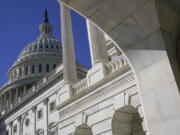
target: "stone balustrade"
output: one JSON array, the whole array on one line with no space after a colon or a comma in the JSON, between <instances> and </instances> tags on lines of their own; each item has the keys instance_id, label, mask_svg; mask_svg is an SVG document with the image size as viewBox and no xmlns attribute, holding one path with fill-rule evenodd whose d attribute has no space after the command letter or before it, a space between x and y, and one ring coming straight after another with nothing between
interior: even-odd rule
<instances>
[{"instance_id":1,"label":"stone balustrade","mask_svg":"<svg viewBox=\"0 0 180 135\"><path fill-rule=\"evenodd\" d=\"M120 56L115 60L108 63L107 64L108 69L109 73L110 74L115 72L119 70L128 65L128 63L124 56L122 55Z\"/></svg>"},{"instance_id":2,"label":"stone balustrade","mask_svg":"<svg viewBox=\"0 0 180 135\"><path fill-rule=\"evenodd\" d=\"M87 82L87 78L81 80L80 81L73 85L74 93L75 94L80 92L81 91L85 90L88 86Z\"/></svg>"},{"instance_id":3,"label":"stone balustrade","mask_svg":"<svg viewBox=\"0 0 180 135\"><path fill-rule=\"evenodd\" d=\"M114 72L118 71L128 65L128 63L124 56L122 55L120 56L115 60L108 63L107 63L106 67L107 66L109 73L110 74L114 73ZM75 94L76 94L86 89L87 87L88 89L88 85L87 78L86 78L82 80L81 80L75 84L73 85L74 93Z\"/></svg>"}]
</instances>

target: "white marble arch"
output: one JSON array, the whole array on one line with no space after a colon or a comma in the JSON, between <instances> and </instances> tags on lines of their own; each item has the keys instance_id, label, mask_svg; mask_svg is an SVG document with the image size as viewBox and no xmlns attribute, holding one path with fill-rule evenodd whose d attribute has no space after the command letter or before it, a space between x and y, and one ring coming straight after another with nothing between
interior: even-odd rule
<instances>
[{"instance_id":1,"label":"white marble arch","mask_svg":"<svg viewBox=\"0 0 180 135\"><path fill-rule=\"evenodd\" d=\"M102 1L98 0L59 0L75 11L91 21L112 39L117 48L127 57L130 64L135 73L139 88L141 103L150 135L155 135L159 134L168 135L172 134L176 135L180 135L180 128L177 127L180 125L180 107L178 107L180 103L179 84L180 73L177 57L175 40L177 39L178 34L179 20L180 18L177 12L163 3L156 0L106 0ZM172 18L167 20L167 16Z\"/></svg>"}]
</instances>

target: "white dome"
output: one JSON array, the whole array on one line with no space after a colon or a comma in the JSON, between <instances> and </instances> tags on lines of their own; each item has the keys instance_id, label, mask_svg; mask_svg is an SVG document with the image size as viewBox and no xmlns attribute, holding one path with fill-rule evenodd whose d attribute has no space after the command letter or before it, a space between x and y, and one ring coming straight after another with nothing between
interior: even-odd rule
<instances>
[{"instance_id":1,"label":"white dome","mask_svg":"<svg viewBox=\"0 0 180 135\"><path fill-rule=\"evenodd\" d=\"M53 28L51 24L47 23L45 23L40 25L40 29L41 33L39 37L34 41L27 45L22 51L19 56L17 60L10 69L8 73L9 78L11 82L18 81L31 80L36 82L44 76L49 72L51 72L58 64L62 63L62 51L61 42L55 39L52 35L52 33L51 33Z\"/></svg>"}]
</instances>

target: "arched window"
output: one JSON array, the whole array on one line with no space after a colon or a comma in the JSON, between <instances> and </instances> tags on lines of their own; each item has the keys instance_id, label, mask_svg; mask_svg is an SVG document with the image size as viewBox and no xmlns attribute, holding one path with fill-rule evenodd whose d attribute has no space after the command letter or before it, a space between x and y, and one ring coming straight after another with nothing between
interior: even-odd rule
<instances>
[{"instance_id":1,"label":"arched window","mask_svg":"<svg viewBox=\"0 0 180 135\"><path fill-rule=\"evenodd\" d=\"M51 46L52 50L54 47L52 44Z\"/></svg>"},{"instance_id":2,"label":"arched window","mask_svg":"<svg viewBox=\"0 0 180 135\"><path fill-rule=\"evenodd\" d=\"M46 72L49 72L49 64L46 64Z\"/></svg>"},{"instance_id":3,"label":"arched window","mask_svg":"<svg viewBox=\"0 0 180 135\"><path fill-rule=\"evenodd\" d=\"M35 72L35 65L32 65L31 70L32 74L36 73Z\"/></svg>"},{"instance_id":4,"label":"arched window","mask_svg":"<svg viewBox=\"0 0 180 135\"><path fill-rule=\"evenodd\" d=\"M42 64L39 64L39 73L43 72L42 71Z\"/></svg>"}]
</instances>

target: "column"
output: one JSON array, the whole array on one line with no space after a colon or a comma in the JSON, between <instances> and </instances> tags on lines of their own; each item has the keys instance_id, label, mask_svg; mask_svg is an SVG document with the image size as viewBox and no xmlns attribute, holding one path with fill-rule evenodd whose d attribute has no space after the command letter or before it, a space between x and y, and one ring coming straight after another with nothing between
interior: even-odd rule
<instances>
[{"instance_id":1,"label":"column","mask_svg":"<svg viewBox=\"0 0 180 135\"><path fill-rule=\"evenodd\" d=\"M2 108L1 112L5 111L4 110L4 95L1 96L2 100L1 99L2 103Z\"/></svg>"},{"instance_id":2,"label":"column","mask_svg":"<svg viewBox=\"0 0 180 135\"><path fill-rule=\"evenodd\" d=\"M36 106L32 108L32 110L34 117L33 115L34 119L34 133L33 134L35 135L36 133L36 113L37 107Z\"/></svg>"},{"instance_id":3,"label":"column","mask_svg":"<svg viewBox=\"0 0 180 135\"><path fill-rule=\"evenodd\" d=\"M23 96L24 96L27 90L26 86L23 86Z\"/></svg>"},{"instance_id":4,"label":"column","mask_svg":"<svg viewBox=\"0 0 180 135\"><path fill-rule=\"evenodd\" d=\"M16 89L15 98L16 100L14 101L19 102L21 100L18 98L20 98L18 94L19 89L17 87ZM16 104L16 103L15 102L15 104Z\"/></svg>"},{"instance_id":5,"label":"column","mask_svg":"<svg viewBox=\"0 0 180 135\"><path fill-rule=\"evenodd\" d=\"M0 97L0 114L1 116L2 108L2 97Z\"/></svg>"},{"instance_id":6,"label":"column","mask_svg":"<svg viewBox=\"0 0 180 135\"><path fill-rule=\"evenodd\" d=\"M108 55L107 53L105 44L106 44L105 40L104 33L99 30L91 21L87 20L88 37L89 39L90 48L91 58L92 64L93 66L98 63L104 63L108 62Z\"/></svg>"},{"instance_id":7,"label":"column","mask_svg":"<svg viewBox=\"0 0 180 135\"><path fill-rule=\"evenodd\" d=\"M19 135L22 135L22 116L19 116L18 119L18 126L19 130L17 131L19 131Z\"/></svg>"},{"instance_id":8,"label":"column","mask_svg":"<svg viewBox=\"0 0 180 135\"><path fill-rule=\"evenodd\" d=\"M45 108L45 114L46 122L46 126L45 135L48 135L48 120L49 122L48 117L48 103L49 99L48 98L43 101Z\"/></svg>"},{"instance_id":9,"label":"column","mask_svg":"<svg viewBox=\"0 0 180 135\"><path fill-rule=\"evenodd\" d=\"M25 66L22 66L22 77L26 76L25 75Z\"/></svg>"},{"instance_id":10,"label":"column","mask_svg":"<svg viewBox=\"0 0 180 135\"><path fill-rule=\"evenodd\" d=\"M4 110L6 110L7 106L7 93L4 93Z\"/></svg>"},{"instance_id":11,"label":"column","mask_svg":"<svg viewBox=\"0 0 180 135\"><path fill-rule=\"evenodd\" d=\"M9 90L9 106L11 109L12 105L12 92L13 91Z\"/></svg>"},{"instance_id":12,"label":"column","mask_svg":"<svg viewBox=\"0 0 180 135\"><path fill-rule=\"evenodd\" d=\"M74 45L72 29L71 17L70 13L70 9L67 7L62 3L61 4L61 29L62 29L61 33L62 37L63 57L63 61L64 81L68 84L74 83L77 79L76 65L75 58Z\"/></svg>"},{"instance_id":13,"label":"column","mask_svg":"<svg viewBox=\"0 0 180 135\"><path fill-rule=\"evenodd\" d=\"M107 53L105 44L106 44L105 40L104 33L99 30L93 23L88 20L87 21L88 37L89 39L90 49L92 65L92 69L88 71L87 78L88 86L90 86L105 78L105 77L107 74L106 64L108 61L108 55Z\"/></svg>"},{"instance_id":14,"label":"column","mask_svg":"<svg viewBox=\"0 0 180 135\"><path fill-rule=\"evenodd\" d=\"M9 131L9 135L13 135L12 129L13 123L14 122L10 122L9 127L10 128Z\"/></svg>"},{"instance_id":15,"label":"column","mask_svg":"<svg viewBox=\"0 0 180 135\"><path fill-rule=\"evenodd\" d=\"M28 65L28 76L32 75L31 74L31 65Z\"/></svg>"}]
</instances>

